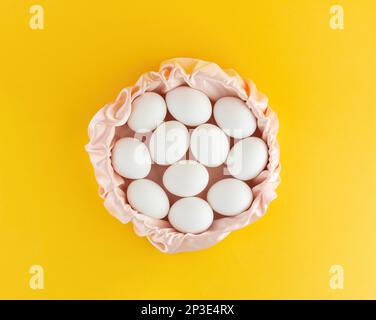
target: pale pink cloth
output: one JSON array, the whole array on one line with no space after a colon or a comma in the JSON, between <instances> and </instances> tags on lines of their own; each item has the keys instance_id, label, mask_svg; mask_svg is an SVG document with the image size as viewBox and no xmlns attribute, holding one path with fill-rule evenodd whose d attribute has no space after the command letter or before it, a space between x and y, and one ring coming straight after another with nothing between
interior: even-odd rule
<instances>
[{"instance_id":1,"label":"pale pink cloth","mask_svg":"<svg viewBox=\"0 0 376 320\"><path fill-rule=\"evenodd\" d=\"M280 182L279 174L280 170L280 149L276 138L279 125L276 114L269 108L267 97L258 91L253 83L240 77L234 70L222 70L217 64L200 60L188 58L176 58L162 62L159 72L150 72L144 73L133 87L124 88L120 93L114 103L108 104L98 111L89 124L89 136L90 140L86 147L93 165L97 181L99 185L99 194L104 200L104 204L108 211L123 223L133 222L135 231L140 236L146 236L152 244L162 252L171 253L199 250L209 247L225 238L232 231L242 228L258 219L265 213L270 202L277 197L275 190ZM198 235L181 233L172 228L167 220L157 220L138 213L126 203L125 192L125 180L114 171L111 164L111 150L115 141L119 138L118 132L127 121L131 112L131 102L137 97L146 91L153 91L163 94L172 89L182 85L187 85L205 92L214 101L224 96L236 96L245 101L257 119L257 123L263 140L267 143L269 150L269 162L266 169L254 180L252 190L255 198L249 210L234 217L223 217L215 219L209 230Z\"/></svg>"}]
</instances>

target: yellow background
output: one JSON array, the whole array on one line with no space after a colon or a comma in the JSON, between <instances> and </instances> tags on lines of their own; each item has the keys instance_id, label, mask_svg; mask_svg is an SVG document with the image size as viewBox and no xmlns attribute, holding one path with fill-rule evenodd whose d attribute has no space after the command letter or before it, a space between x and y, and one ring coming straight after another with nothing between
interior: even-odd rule
<instances>
[{"instance_id":1,"label":"yellow background","mask_svg":"<svg viewBox=\"0 0 376 320\"><path fill-rule=\"evenodd\" d=\"M106 1L46 0L42 1L2 0L0 6L0 96L1 114L0 137L1 146L0 171L0 298L50 299L55 298L155 298L222 298L227 299L278 298L376 298L376 169L375 162L376 106L375 83L376 67L375 18L376 6L373 0L341 1L314 0L278 1ZM254 80L260 90L266 93L280 120L279 140L281 147L282 179L277 198L271 205L265 217L245 229L235 232L222 242L208 250L174 255L163 254L134 234L131 225L123 225L107 213L98 194L92 168L83 146L87 143L87 126L94 113L107 102L112 101L123 87L133 84L142 72L157 69L161 60L179 56L195 57L216 62L225 68L229 67ZM45 30L32 30L29 26L29 6L36 2L45 8ZM329 26L330 6L337 3L343 5L345 16L345 30L332 30ZM45 290L33 290L29 288L30 265L43 265L45 272ZM331 290L329 269L334 263L345 267L345 290Z\"/></svg>"}]
</instances>

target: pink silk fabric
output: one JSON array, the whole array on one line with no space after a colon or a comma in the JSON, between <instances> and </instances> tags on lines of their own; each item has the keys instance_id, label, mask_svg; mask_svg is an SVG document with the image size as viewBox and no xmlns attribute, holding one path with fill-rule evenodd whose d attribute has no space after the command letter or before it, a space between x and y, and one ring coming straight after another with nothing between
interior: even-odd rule
<instances>
[{"instance_id":1,"label":"pink silk fabric","mask_svg":"<svg viewBox=\"0 0 376 320\"><path fill-rule=\"evenodd\" d=\"M276 198L276 189L280 182L280 149L276 138L279 125L277 116L268 105L268 100L266 96L258 91L252 81L246 80L233 70L223 70L217 64L196 59L186 58L176 58L162 62L158 73L154 71L143 73L134 86L125 88L119 94L115 102L106 105L96 113L89 125L89 142L86 146L99 186L99 194L104 200L104 205L111 214L123 223L132 222L137 235L146 237L159 250L166 253L173 253L198 250L209 247L222 240L231 232L246 226L263 216L272 200ZM132 101L146 91L154 91L163 95L172 89L182 85L186 85L204 92L213 101L225 96L235 96L245 101L257 119L258 128L261 138L267 143L269 151L269 161L267 167L259 176L252 180L252 188L254 200L250 208L237 216L216 218L208 230L200 234L181 233L172 228L167 220L157 220L146 216L135 211L126 202L126 181L113 170L111 162L111 151L115 141L119 138L118 132L126 123L130 115Z\"/></svg>"}]
</instances>

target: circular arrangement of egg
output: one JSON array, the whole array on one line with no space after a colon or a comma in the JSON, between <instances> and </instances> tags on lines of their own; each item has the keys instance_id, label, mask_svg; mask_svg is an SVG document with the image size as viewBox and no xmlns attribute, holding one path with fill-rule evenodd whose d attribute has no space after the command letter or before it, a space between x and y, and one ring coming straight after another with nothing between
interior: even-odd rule
<instances>
[{"instance_id":1,"label":"circular arrangement of egg","mask_svg":"<svg viewBox=\"0 0 376 320\"><path fill-rule=\"evenodd\" d=\"M263 171L268 161L268 148L264 141L257 136L257 127L256 118L243 100L233 97L224 97L212 102L203 92L186 86L182 86L171 90L164 97L154 92L147 92L132 101L132 111L127 123L131 134L116 141L112 150L112 166L117 173L129 181L126 192L127 201L133 209L140 213L155 219L167 219L173 228L180 232L197 234L208 230L216 217L235 216L249 209L253 200L252 190L249 183ZM158 179L151 177L154 165L164 170L158 172Z\"/></svg>"}]
</instances>

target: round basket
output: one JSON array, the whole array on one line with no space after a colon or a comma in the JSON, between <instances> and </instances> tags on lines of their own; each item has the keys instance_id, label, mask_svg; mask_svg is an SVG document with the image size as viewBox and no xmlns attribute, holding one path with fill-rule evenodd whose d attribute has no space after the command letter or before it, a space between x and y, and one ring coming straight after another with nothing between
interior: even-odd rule
<instances>
[{"instance_id":1,"label":"round basket","mask_svg":"<svg viewBox=\"0 0 376 320\"><path fill-rule=\"evenodd\" d=\"M89 125L89 142L86 146L99 186L99 194L104 200L104 205L110 213L123 223L132 222L137 235L146 237L159 250L166 253L172 253L199 250L209 247L225 238L230 232L244 227L257 220L265 213L270 202L276 198L276 189L280 182L280 149L276 138L279 125L277 116L268 105L268 98L258 91L252 81L244 79L233 70L223 70L217 64L196 59L186 58L176 58L162 62L158 72L154 71L143 73L134 86L125 88L119 94L115 102L106 105L96 113ZM113 170L111 162L111 151L114 144L119 138L127 134L126 124L131 112L132 101L146 91L153 91L162 95L174 88L182 85L186 85L204 92L213 102L224 96L234 96L244 100L255 116L260 137L268 144L269 160L265 170L247 184L251 186L254 198L252 205L248 210L236 216L230 217L217 217L209 229L201 234L186 234L176 231L167 220L157 220L139 213L131 208L126 201L126 188L129 183Z\"/></svg>"}]
</instances>

